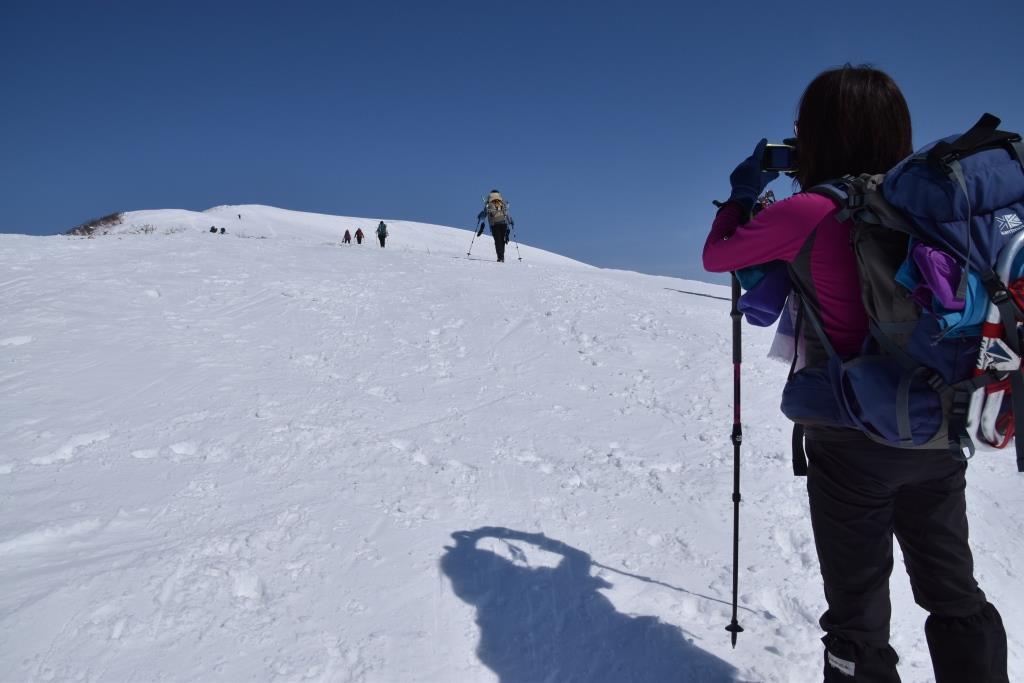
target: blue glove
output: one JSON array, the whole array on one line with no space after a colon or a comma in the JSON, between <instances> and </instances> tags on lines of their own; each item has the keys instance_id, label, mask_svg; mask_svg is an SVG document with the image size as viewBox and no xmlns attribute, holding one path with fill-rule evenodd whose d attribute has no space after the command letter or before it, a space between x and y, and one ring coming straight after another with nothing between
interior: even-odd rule
<instances>
[{"instance_id":1,"label":"blue glove","mask_svg":"<svg viewBox=\"0 0 1024 683\"><path fill-rule=\"evenodd\" d=\"M762 138L751 155L737 166L730 176L732 190L729 200L742 204L749 212L760 195L768 184L780 175L777 171L762 171L763 158L768 139Z\"/></svg>"}]
</instances>

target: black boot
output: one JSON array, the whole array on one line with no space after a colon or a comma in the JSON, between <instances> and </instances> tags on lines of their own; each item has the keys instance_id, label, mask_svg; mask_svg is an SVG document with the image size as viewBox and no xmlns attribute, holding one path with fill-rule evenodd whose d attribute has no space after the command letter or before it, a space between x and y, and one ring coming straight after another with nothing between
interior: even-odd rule
<instances>
[{"instance_id":1,"label":"black boot","mask_svg":"<svg viewBox=\"0 0 1024 683\"><path fill-rule=\"evenodd\" d=\"M822 639L826 647L824 655L824 683L901 683L896 667L899 658L894 650L888 645L880 648L855 644L834 636L826 636Z\"/></svg>"},{"instance_id":2,"label":"black boot","mask_svg":"<svg viewBox=\"0 0 1024 683\"><path fill-rule=\"evenodd\" d=\"M1000 615L993 605L988 603L977 613L967 617L939 617L931 614L926 621L925 632L932 660L936 683L1008 683L1006 635Z\"/></svg>"}]
</instances>

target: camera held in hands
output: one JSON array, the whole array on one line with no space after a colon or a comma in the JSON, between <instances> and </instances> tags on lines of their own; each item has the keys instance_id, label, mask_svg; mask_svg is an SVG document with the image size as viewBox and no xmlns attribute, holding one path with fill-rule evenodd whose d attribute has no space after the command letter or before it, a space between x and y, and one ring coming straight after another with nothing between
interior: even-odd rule
<instances>
[{"instance_id":1,"label":"camera held in hands","mask_svg":"<svg viewBox=\"0 0 1024 683\"><path fill-rule=\"evenodd\" d=\"M765 151L762 160L762 170L767 171L775 171L783 173L791 173L796 171L797 167L797 150L795 144L797 139L793 138L788 138L783 141L783 144L766 144Z\"/></svg>"}]
</instances>

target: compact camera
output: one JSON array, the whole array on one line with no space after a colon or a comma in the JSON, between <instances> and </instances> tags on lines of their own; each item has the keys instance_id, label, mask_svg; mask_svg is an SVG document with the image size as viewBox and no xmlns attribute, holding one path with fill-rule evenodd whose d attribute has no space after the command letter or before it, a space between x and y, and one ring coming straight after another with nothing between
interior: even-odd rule
<instances>
[{"instance_id":1,"label":"compact camera","mask_svg":"<svg viewBox=\"0 0 1024 683\"><path fill-rule=\"evenodd\" d=\"M797 170L797 150L795 145L796 141L794 138L788 138L783 141L783 144L767 144L762 161L762 170L769 171L775 171L783 173L791 173Z\"/></svg>"}]
</instances>

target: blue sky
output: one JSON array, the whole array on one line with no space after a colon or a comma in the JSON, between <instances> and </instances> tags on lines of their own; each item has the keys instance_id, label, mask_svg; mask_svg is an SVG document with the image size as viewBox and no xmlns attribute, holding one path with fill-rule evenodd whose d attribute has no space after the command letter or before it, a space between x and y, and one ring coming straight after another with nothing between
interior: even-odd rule
<instances>
[{"instance_id":1,"label":"blue sky","mask_svg":"<svg viewBox=\"0 0 1024 683\"><path fill-rule=\"evenodd\" d=\"M1024 65L1018 33L1024 9L1018 0L973 3L910 0L871 8L797 1L783 3L713 2L699 6L676 2L258 2L36 2L13 0L0 4L0 207L0 231L49 235L112 211L151 208L204 209L218 204L259 203L301 210L471 226L485 191L499 187L509 200L522 241L604 266L714 280L700 271L700 249L714 210L710 200L728 195L727 175L762 136L777 140L789 135L799 94L818 71L847 62L873 64L895 76L911 103L916 145L969 126L985 110L1004 117L1003 129L1024 130Z\"/></svg>"}]
</instances>

